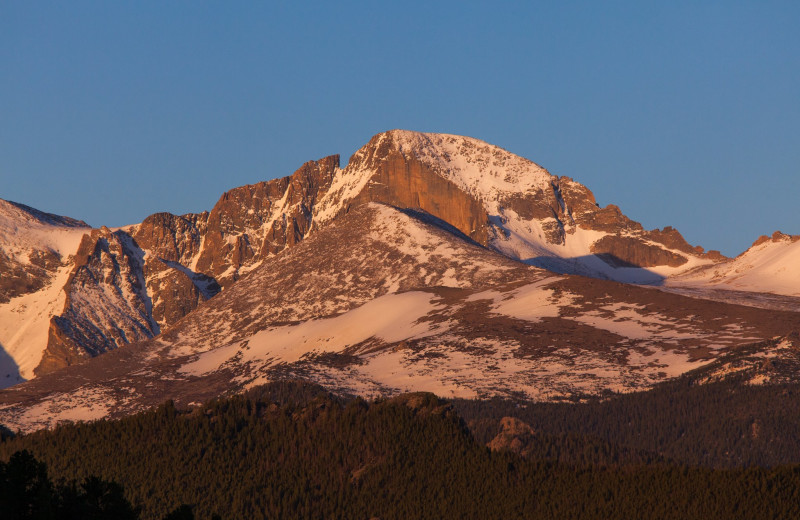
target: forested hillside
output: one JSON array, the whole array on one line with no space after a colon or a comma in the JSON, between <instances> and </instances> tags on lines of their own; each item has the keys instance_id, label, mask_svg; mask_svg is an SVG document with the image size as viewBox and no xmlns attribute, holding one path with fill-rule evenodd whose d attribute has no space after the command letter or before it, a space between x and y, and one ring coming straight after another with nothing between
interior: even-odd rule
<instances>
[{"instance_id":1,"label":"forested hillside","mask_svg":"<svg viewBox=\"0 0 800 520\"><path fill-rule=\"evenodd\" d=\"M495 399L488 401L453 400L454 408L467 422L480 443L489 442L500 430L500 420L504 417L516 417L530 426L536 433L536 439L551 437L560 439L577 438L605 445L612 443L618 447L624 446L628 453L647 453L686 465L719 468L758 466L773 466L800 463L800 387L796 384L770 385L748 385L734 378L713 384L697 384L693 378L684 377L659 385L649 391L618 395L604 399L595 399L580 403L534 403ZM539 454L567 463L575 452L561 450L558 458L534 445Z\"/></svg>"},{"instance_id":2,"label":"forested hillside","mask_svg":"<svg viewBox=\"0 0 800 520\"><path fill-rule=\"evenodd\" d=\"M735 469L694 468L669 463L643 453L606 444L592 456L598 442L585 437L539 436L537 453L561 453L562 463L535 454L526 459L508 451L493 452L476 440L451 405L430 394L410 394L376 403L334 397L315 387L284 383L256 389L247 395L217 400L191 411L178 410L169 402L151 411L120 420L71 425L5 440L0 446L0 458L5 461L24 448L46 464L52 481L85 479L86 475L120 483L130 503L141 508L141 519L159 519L182 504L192 505L197 518L211 518L213 513L225 518L630 518L788 518L800 515L800 466Z\"/></svg>"}]
</instances>

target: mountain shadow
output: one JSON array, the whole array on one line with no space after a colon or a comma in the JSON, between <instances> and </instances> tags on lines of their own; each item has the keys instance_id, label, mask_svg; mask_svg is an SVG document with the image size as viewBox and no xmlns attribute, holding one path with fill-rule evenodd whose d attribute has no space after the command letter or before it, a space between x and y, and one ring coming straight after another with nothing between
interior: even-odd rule
<instances>
[{"instance_id":1,"label":"mountain shadow","mask_svg":"<svg viewBox=\"0 0 800 520\"><path fill-rule=\"evenodd\" d=\"M486 247L471 238L460 230L446 221L427 212L420 208L405 208L392 206L393 208L406 215L417 220L440 228L452 234L462 240L471 244L481 247Z\"/></svg>"},{"instance_id":2,"label":"mountain shadow","mask_svg":"<svg viewBox=\"0 0 800 520\"><path fill-rule=\"evenodd\" d=\"M20 374L19 367L15 361L6 351L2 344L0 344L0 389L9 387L26 381Z\"/></svg>"},{"instance_id":3,"label":"mountain shadow","mask_svg":"<svg viewBox=\"0 0 800 520\"><path fill-rule=\"evenodd\" d=\"M548 270L560 274L569 274L578 275L640 285L663 286L665 282L666 277L649 269L638 266L609 253L603 253L596 255L586 255L568 258L563 258L552 256L542 256L523 259L523 263Z\"/></svg>"}]
</instances>

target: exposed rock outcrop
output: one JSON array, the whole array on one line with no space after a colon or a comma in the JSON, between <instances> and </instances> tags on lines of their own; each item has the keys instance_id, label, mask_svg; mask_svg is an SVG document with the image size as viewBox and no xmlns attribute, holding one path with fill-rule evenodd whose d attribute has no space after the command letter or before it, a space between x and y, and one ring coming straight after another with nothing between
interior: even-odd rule
<instances>
[{"instance_id":1,"label":"exposed rock outcrop","mask_svg":"<svg viewBox=\"0 0 800 520\"><path fill-rule=\"evenodd\" d=\"M196 270L214 278L224 287L237 279L266 256L274 254L301 241L311 229L314 207L317 201L327 190L339 165L339 155L334 155L315 161L309 161L290 176L233 189L223 195L209 214L201 250L196 263Z\"/></svg>"},{"instance_id":2,"label":"exposed rock outcrop","mask_svg":"<svg viewBox=\"0 0 800 520\"><path fill-rule=\"evenodd\" d=\"M140 247L151 255L163 260L180 263L185 266L190 266L195 256L199 253L203 238L207 232L208 211L198 214L190 214L179 216L168 213L157 213L149 216L133 230L132 236Z\"/></svg>"},{"instance_id":3,"label":"exposed rock outcrop","mask_svg":"<svg viewBox=\"0 0 800 520\"><path fill-rule=\"evenodd\" d=\"M145 290L145 283L143 275L144 253L126 233L120 231L114 232L104 227L85 235L75 256L75 265L64 288L66 303L61 314L51 319L48 344L41 361L34 373L39 375L67 366L131 342L147 339L158 333L158 327L152 318L152 303Z\"/></svg>"},{"instance_id":4,"label":"exposed rock outcrop","mask_svg":"<svg viewBox=\"0 0 800 520\"><path fill-rule=\"evenodd\" d=\"M688 259L684 256L664 249L656 245L648 244L639 239L631 237L616 235L608 235L593 243L590 250L599 256L605 261L616 267L652 267L666 265L672 267L677 267L687 263Z\"/></svg>"},{"instance_id":5,"label":"exposed rock outcrop","mask_svg":"<svg viewBox=\"0 0 800 520\"><path fill-rule=\"evenodd\" d=\"M776 230L771 236L763 235L758 238L752 245L751 248L752 248L765 243L770 242L776 243L781 242L796 242L800 240L800 235L793 235L785 234L780 231Z\"/></svg>"},{"instance_id":6,"label":"exposed rock outcrop","mask_svg":"<svg viewBox=\"0 0 800 520\"><path fill-rule=\"evenodd\" d=\"M501 431L486 445L493 451L510 451L519 455L523 456L527 455L528 447L534 439L534 431L528 424L517 418L511 417L503 417L500 422Z\"/></svg>"},{"instance_id":7,"label":"exposed rock outcrop","mask_svg":"<svg viewBox=\"0 0 800 520\"><path fill-rule=\"evenodd\" d=\"M353 201L353 205L369 202L379 202L401 208L418 208L445 221L480 244L487 245L488 237L488 216L481 203L413 155L404 155L390 139L381 134L376 136L351 159L348 170L374 172L362 192Z\"/></svg>"},{"instance_id":8,"label":"exposed rock outcrop","mask_svg":"<svg viewBox=\"0 0 800 520\"><path fill-rule=\"evenodd\" d=\"M0 280L0 303L8 302L12 298L40 290L48 284L54 270L61 265L61 259L55 252L44 250L36 250L31 252L26 263L20 262L10 255L0 250L0 272L2 276Z\"/></svg>"},{"instance_id":9,"label":"exposed rock outcrop","mask_svg":"<svg viewBox=\"0 0 800 520\"><path fill-rule=\"evenodd\" d=\"M136 231L136 235L151 247L144 249L124 230L112 231L104 227L85 234L76 253L72 270L63 289L66 299L62 312L51 318L47 344L39 364L33 372L38 375L54 371L127 344L151 338L172 325L221 290L213 279L185 268L176 260L187 260L196 254L199 244L198 222L203 222L203 216L177 217L167 214L157 214L147 219Z\"/></svg>"}]
</instances>

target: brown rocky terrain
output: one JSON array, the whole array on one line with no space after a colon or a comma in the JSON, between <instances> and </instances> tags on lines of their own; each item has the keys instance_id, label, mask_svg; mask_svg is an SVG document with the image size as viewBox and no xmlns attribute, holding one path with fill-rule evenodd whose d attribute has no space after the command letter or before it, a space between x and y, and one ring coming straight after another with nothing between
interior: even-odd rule
<instances>
[{"instance_id":1,"label":"brown rocky terrain","mask_svg":"<svg viewBox=\"0 0 800 520\"><path fill-rule=\"evenodd\" d=\"M333 390L368 396L393 395L413 390L431 391L443 396L477 397L502 396L546 400L642 389L720 359L735 349L800 329L800 316L797 312L771 311L684 297L654 289L574 276L559 276L512 260L451 231L448 224L420 212L402 212L390 206L373 204L357 207L292 248L270 258L156 338L109 353L0 393L0 422L29 430L66 418L91 418L125 415L171 398L183 406L267 381L281 378L314 380Z\"/></svg>"},{"instance_id":2,"label":"brown rocky terrain","mask_svg":"<svg viewBox=\"0 0 800 520\"><path fill-rule=\"evenodd\" d=\"M152 230L138 235L150 248L142 249L134 238L122 230L112 231L104 227L85 234L75 255L71 270L63 289L66 298L62 310L50 320L47 344L34 373L40 375L69 366L121 346L151 338L175 323L219 291L219 287L213 279L190 271L178 262L192 256L192 243L197 243L197 219L202 223L203 214L193 221L186 217L158 214L147 219L137 230Z\"/></svg>"},{"instance_id":3,"label":"brown rocky terrain","mask_svg":"<svg viewBox=\"0 0 800 520\"><path fill-rule=\"evenodd\" d=\"M417 208L450 224L469 237L482 245L488 245L488 216L480 201L466 193L456 185L413 154L404 154L393 140L393 133L377 135L351 158L348 170L370 172L369 181L363 190L352 200L351 205L356 205L368 202L378 202L401 208ZM346 170L343 175L351 173Z\"/></svg>"},{"instance_id":4,"label":"brown rocky terrain","mask_svg":"<svg viewBox=\"0 0 800 520\"><path fill-rule=\"evenodd\" d=\"M151 320L150 301L145 295L141 273L140 259L126 235L101 227L84 236L75 255L74 267L64 287L66 301L62 313L51 319L48 343L41 362L34 372L39 375L67 366L125 344L150 338L158 331Z\"/></svg>"},{"instance_id":5,"label":"brown rocky terrain","mask_svg":"<svg viewBox=\"0 0 800 520\"><path fill-rule=\"evenodd\" d=\"M45 287L49 281L53 272L61 265L61 259L57 254L51 251L32 251L27 257L28 262L23 264L0 250L0 272L4 273L0 281L0 303L8 303L12 298L37 291Z\"/></svg>"},{"instance_id":6,"label":"brown rocky terrain","mask_svg":"<svg viewBox=\"0 0 800 520\"><path fill-rule=\"evenodd\" d=\"M309 161L290 176L233 189L225 193L210 212L195 269L214 278L224 287L239 278L241 269L248 267L301 241L311 230L313 218L313 209L318 199L326 192L339 165L339 156L331 156L315 161Z\"/></svg>"},{"instance_id":7,"label":"brown rocky terrain","mask_svg":"<svg viewBox=\"0 0 800 520\"><path fill-rule=\"evenodd\" d=\"M27 244L18 250L13 247L11 236L29 234L35 229L47 226L65 229L74 229L89 228L88 224L82 221L40 211L25 205L0 199L0 218L5 217L5 221L0 226L0 244L7 242L8 246L0 248L0 303L7 303L12 298L40 290L47 286L55 273L68 259L59 249L29 239Z\"/></svg>"},{"instance_id":8,"label":"brown rocky terrain","mask_svg":"<svg viewBox=\"0 0 800 520\"><path fill-rule=\"evenodd\" d=\"M733 349L706 365L690 373L690 377L702 383L707 383L730 379L735 379L745 384L757 385L762 384L782 384L795 383L800 372L800 334L795 331L789 334L773 338L764 342L746 345Z\"/></svg>"},{"instance_id":9,"label":"brown rocky terrain","mask_svg":"<svg viewBox=\"0 0 800 520\"><path fill-rule=\"evenodd\" d=\"M243 340L266 327L318 319L349 312L387 294L435 290L436 299L461 310L428 321L448 320L464 339L483 331L493 341L506 336L520 343L516 354L532 358L568 348L576 338L591 351L624 344L647 358L644 338L634 342L611 323L617 311L652 336L658 329L647 321L665 318L675 327L681 318L664 306L657 317L641 317L640 302L617 308L576 306L606 324L602 328L566 312L537 317L539 335L524 339L534 329L513 317L488 315L471 298L468 288L491 283L501 292L512 292L544 275L524 264L612 280L662 283L668 276L724 264L728 261L717 252L690 246L676 229L646 230L613 205L600 207L590 189L567 177L556 177L532 162L490 144L466 137L395 130L376 135L352 156L343 170L336 155L303 164L293 175L228 190L209 212L181 215L158 213L135 225L114 231L103 228L88 233L76 250L33 249L21 264L18 255L0 247L0 302L63 286L63 302L51 296L46 340L33 348L43 353L34 373L42 375L127 344L157 337L176 348L194 343L193 352ZM502 269L491 275L473 264L453 260L435 244L404 235L391 226L375 231L374 202L438 229L440 243L448 244L453 236L474 246L470 254ZM723 327L755 327L747 338L766 338L767 325L740 325L752 319L738 314L734 321L700 321L694 347L678 338L673 350L694 360L711 344L710 334L735 335ZM352 252L314 242L305 249L300 247L320 232L339 236L343 245L370 239L370 252ZM81 228L84 223L27 209L29 217L56 226ZM751 305L794 309L794 299L776 303L749 297ZM261 284L265 264L281 274ZM614 347L603 362L628 359ZM340 365L348 359L336 353L325 358ZM16 316L27 303L19 303L6 314ZM657 297L687 307L670 294ZM18 240L10 226L6 241ZM618 298L619 288L601 298ZM775 332L783 334L790 317ZM409 264L418 266L418 272L407 272ZM338 225L345 218L348 223L344 232ZM581 293L572 287L563 294ZM730 293L716 299L730 301ZM254 281L239 284L253 274ZM404 348L417 348L412 340ZM782 235L771 241L786 242ZM220 325L204 328L209 321Z\"/></svg>"},{"instance_id":10,"label":"brown rocky terrain","mask_svg":"<svg viewBox=\"0 0 800 520\"><path fill-rule=\"evenodd\" d=\"M785 234L779 231L775 231L771 236L763 235L758 238L752 245L751 247L755 247L768 242L774 242L772 243L783 242L795 242L800 241L800 235L791 235Z\"/></svg>"}]
</instances>

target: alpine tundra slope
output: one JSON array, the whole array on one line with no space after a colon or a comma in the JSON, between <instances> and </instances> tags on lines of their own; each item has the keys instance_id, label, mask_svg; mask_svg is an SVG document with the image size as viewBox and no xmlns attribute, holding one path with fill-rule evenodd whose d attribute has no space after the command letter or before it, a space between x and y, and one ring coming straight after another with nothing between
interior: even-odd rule
<instances>
[{"instance_id":1,"label":"alpine tundra slope","mask_svg":"<svg viewBox=\"0 0 800 520\"><path fill-rule=\"evenodd\" d=\"M3 283L0 330L8 386L31 379L0 393L0 424L29 431L61 421L125 415L171 398L186 405L283 377L313 380L335 390L369 397L423 389L443 396L486 397L495 395L550 400L640 389L713 363L744 364L736 352L760 344L764 356L794 356L792 331L800 329L798 239L781 233L760 241L735 260L689 245L674 228L646 231L612 205L600 208L588 188L492 145L472 138L396 130L376 135L340 169L338 155L307 163L290 176L225 192L210 212L177 216L162 212L120 229L90 229L82 222L45 214L18 204L0 202L0 253L3 281L48 255L39 283ZM770 382L768 371L752 381Z\"/></svg>"}]
</instances>

